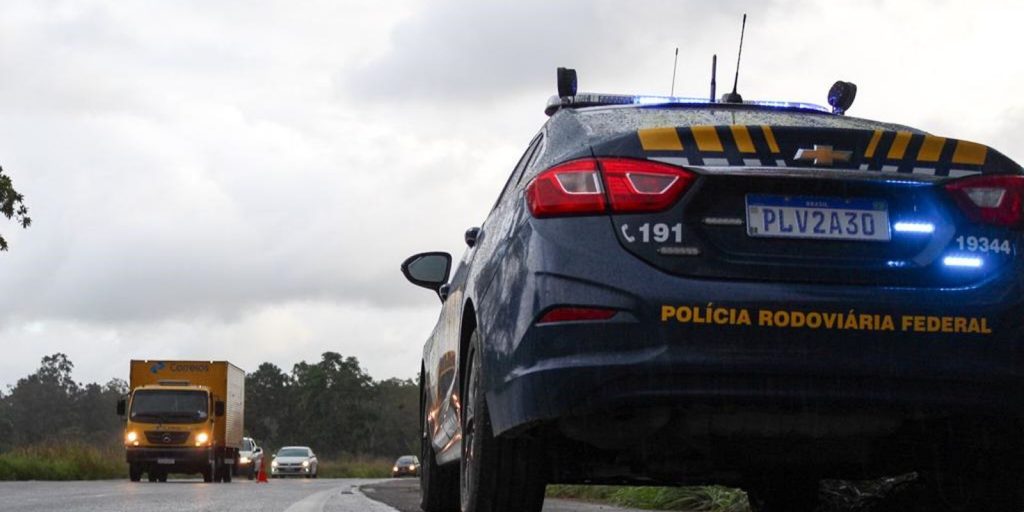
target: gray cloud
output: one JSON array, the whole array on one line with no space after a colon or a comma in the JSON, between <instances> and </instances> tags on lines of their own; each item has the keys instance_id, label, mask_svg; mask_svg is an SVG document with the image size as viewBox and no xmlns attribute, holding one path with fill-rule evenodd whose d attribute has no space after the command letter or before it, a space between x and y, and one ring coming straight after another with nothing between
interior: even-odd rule
<instances>
[{"instance_id":1,"label":"gray cloud","mask_svg":"<svg viewBox=\"0 0 1024 512\"><path fill-rule=\"evenodd\" d=\"M251 367L264 358L283 365L333 349L367 361L375 375L411 376L437 311L437 298L402 281L397 264L412 252L439 249L461 254L463 229L481 223L518 155L544 120L542 104L553 91L555 66L579 68L582 89L615 92L668 93L673 47L680 46L679 94L705 95L710 54L720 54L719 84L729 82L742 12L750 12L741 89L746 97L821 101L832 80L844 77L861 85L855 114L907 123L947 135L989 142L1013 156L1021 127L1016 84L1024 79L1024 65L1011 55L1021 5L997 1L985 11L950 1L924 9L916 2L690 1L471 2L466 0L306 2L124 2L19 0L0 5L0 162L26 197L36 224L24 232L0 221L12 247L0 259L0 345L5 348L0 384L32 371L41 356L60 349L71 354L83 379L103 380L124 368L127 357L224 357Z\"/></svg>"}]
</instances>

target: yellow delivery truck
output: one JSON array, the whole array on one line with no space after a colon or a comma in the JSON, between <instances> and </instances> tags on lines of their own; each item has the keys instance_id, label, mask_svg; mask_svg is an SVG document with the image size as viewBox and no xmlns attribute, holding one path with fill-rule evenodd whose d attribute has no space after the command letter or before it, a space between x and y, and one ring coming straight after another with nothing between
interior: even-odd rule
<instances>
[{"instance_id":1,"label":"yellow delivery truck","mask_svg":"<svg viewBox=\"0 0 1024 512\"><path fill-rule=\"evenodd\" d=\"M126 419L124 442L131 481L139 482L145 472L149 481L166 481L169 473L201 473L205 482L230 482L241 446L243 430L245 372L227 361L200 361L132 360L130 367L130 393L117 403L118 414Z\"/></svg>"}]
</instances>

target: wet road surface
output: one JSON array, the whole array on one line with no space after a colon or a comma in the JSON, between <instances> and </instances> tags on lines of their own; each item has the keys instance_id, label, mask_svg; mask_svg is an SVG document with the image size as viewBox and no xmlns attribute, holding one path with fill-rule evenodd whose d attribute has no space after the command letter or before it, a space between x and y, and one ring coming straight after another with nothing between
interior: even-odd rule
<instances>
[{"instance_id":1,"label":"wet road surface","mask_svg":"<svg viewBox=\"0 0 1024 512\"><path fill-rule=\"evenodd\" d=\"M200 480L172 480L167 483L132 483L125 480L57 482L0 482L0 510L7 512L105 512L109 511L158 512L283 512L418 512L418 481L414 479L387 480L343 479L275 479L266 485L243 480L228 484L204 483ZM549 499L545 504L544 512L620 512L625 509Z\"/></svg>"}]
</instances>

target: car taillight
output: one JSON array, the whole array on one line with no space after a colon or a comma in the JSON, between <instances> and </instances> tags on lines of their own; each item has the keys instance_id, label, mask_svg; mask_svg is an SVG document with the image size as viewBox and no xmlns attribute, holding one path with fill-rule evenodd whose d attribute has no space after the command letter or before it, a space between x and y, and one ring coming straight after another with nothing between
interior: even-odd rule
<instances>
[{"instance_id":1,"label":"car taillight","mask_svg":"<svg viewBox=\"0 0 1024 512\"><path fill-rule=\"evenodd\" d=\"M536 323L541 324L582 321L587 321L606 320L612 318L617 312L617 310L605 308L598 308L571 306L562 306L553 308L544 313Z\"/></svg>"},{"instance_id":2,"label":"car taillight","mask_svg":"<svg viewBox=\"0 0 1024 512\"><path fill-rule=\"evenodd\" d=\"M946 188L960 207L972 220L1005 227L1021 227L1024 222L1024 176L1014 175L983 175L961 179L948 184Z\"/></svg>"},{"instance_id":3,"label":"car taillight","mask_svg":"<svg viewBox=\"0 0 1024 512\"><path fill-rule=\"evenodd\" d=\"M614 158L603 158L600 162L605 182L607 183L608 195L612 211L618 213L637 213L662 211L672 206L695 179L693 174L675 166L650 161Z\"/></svg>"},{"instance_id":4,"label":"car taillight","mask_svg":"<svg viewBox=\"0 0 1024 512\"><path fill-rule=\"evenodd\" d=\"M544 217L599 214L606 210L606 202L596 161L592 159L580 159L557 165L541 173L533 179L526 189L526 197L529 209L535 217Z\"/></svg>"},{"instance_id":5,"label":"car taillight","mask_svg":"<svg viewBox=\"0 0 1024 512\"><path fill-rule=\"evenodd\" d=\"M596 159L580 159L560 164L540 173L526 188L526 198L531 213L536 217L547 217L602 214L609 210L615 213L636 213L661 211L673 205L696 177L682 168L650 161L619 158L601 158Z\"/></svg>"}]
</instances>

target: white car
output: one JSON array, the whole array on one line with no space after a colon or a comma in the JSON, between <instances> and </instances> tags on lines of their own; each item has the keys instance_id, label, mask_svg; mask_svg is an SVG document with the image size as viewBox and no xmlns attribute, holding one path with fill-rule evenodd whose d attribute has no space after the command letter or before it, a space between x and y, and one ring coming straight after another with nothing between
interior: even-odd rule
<instances>
[{"instance_id":1,"label":"white car","mask_svg":"<svg viewBox=\"0 0 1024 512\"><path fill-rule=\"evenodd\" d=\"M318 460L311 448L304 446L289 446L280 448L274 456L271 465L271 477L299 476L303 476L307 478L316 478L317 474Z\"/></svg>"},{"instance_id":2,"label":"white car","mask_svg":"<svg viewBox=\"0 0 1024 512\"><path fill-rule=\"evenodd\" d=\"M254 479L258 473L261 464L263 459L263 449L257 444L255 440L249 437L243 437L241 446L239 452L239 460L235 467L235 476L246 475L249 480Z\"/></svg>"}]
</instances>

